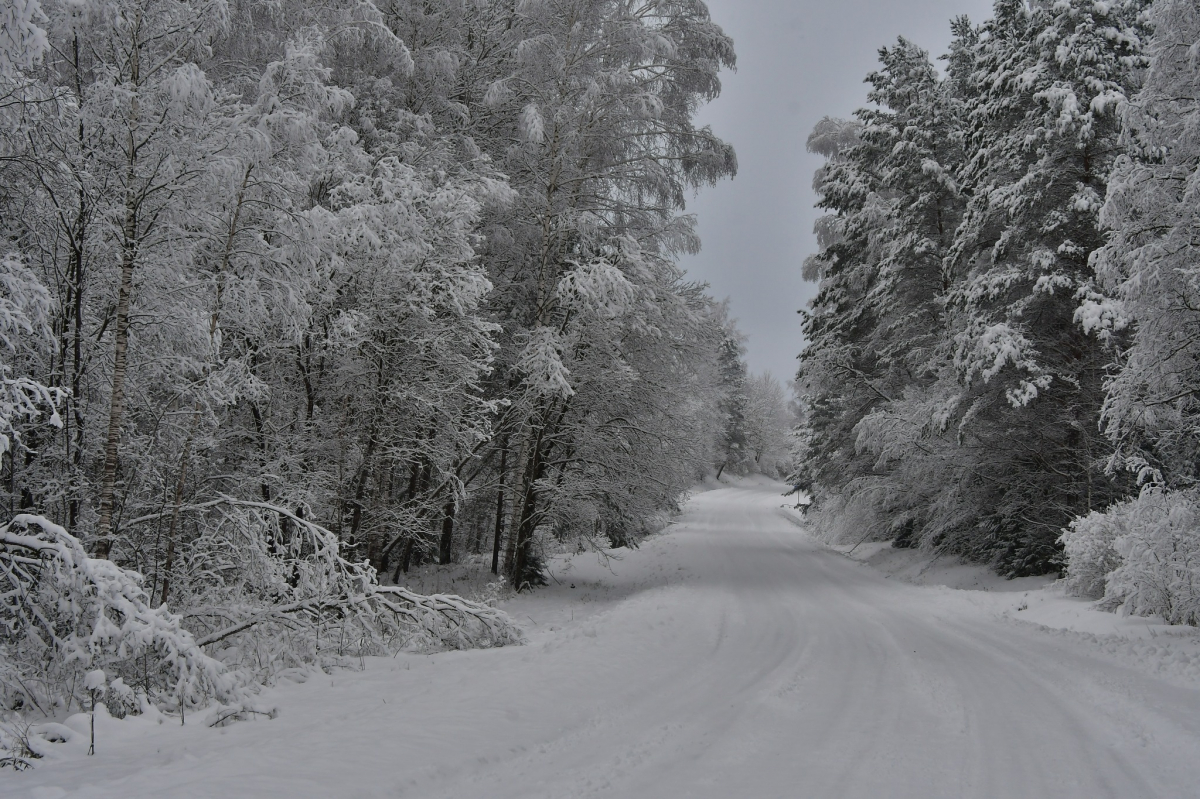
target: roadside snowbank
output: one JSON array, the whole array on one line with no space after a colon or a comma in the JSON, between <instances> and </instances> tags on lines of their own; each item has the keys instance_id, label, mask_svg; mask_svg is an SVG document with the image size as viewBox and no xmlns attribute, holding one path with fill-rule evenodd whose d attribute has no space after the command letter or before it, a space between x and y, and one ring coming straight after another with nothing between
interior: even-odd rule
<instances>
[{"instance_id":1,"label":"roadside snowbank","mask_svg":"<svg viewBox=\"0 0 1200 799\"><path fill-rule=\"evenodd\" d=\"M556 555L548 559L551 584L535 591L499 599L497 603L525 633L524 645L488 650L449 651L362 658L357 669L294 669L260 692L252 707L211 706L183 717L148 708L142 715L116 719L100 704L95 719L96 756L88 757L91 715L80 712L60 722L7 726L30 741L32 770L19 773L0 768L0 795L44 799L139 796L165 792L178 797L208 797L220 794L211 779L238 786L227 796L386 796L401 786L444 776L445 765L416 765L461 749L482 753L477 766L524 754L524 745L508 741L515 729L522 740L556 737L540 720L561 714L564 703L594 712L624 679L623 668L607 669L645 647L647 636L665 643L670 637L660 620L650 629L628 623L643 613L635 609L681 583L687 570L668 555L677 544L661 534L646 540L640 550L619 549ZM475 574L423 569L424 587L463 588L477 582ZM407 772L380 768L379 749L403 751ZM327 752L324 758L294 758L291 747L308 752ZM453 731L447 739L427 731L439 723ZM337 793L332 786L353 784L353 793Z\"/></svg>"}]
</instances>

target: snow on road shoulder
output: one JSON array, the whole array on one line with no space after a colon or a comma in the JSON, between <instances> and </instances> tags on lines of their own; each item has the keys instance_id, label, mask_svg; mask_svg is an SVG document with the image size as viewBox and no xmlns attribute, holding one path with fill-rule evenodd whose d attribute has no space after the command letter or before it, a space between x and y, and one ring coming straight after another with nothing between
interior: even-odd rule
<instances>
[{"instance_id":1,"label":"snow on road shoulder","mask_svg":"<svg viewBox=\"0 0 1200 799\"><path fill-rule=\"evenodd\" d=\"M532 592L510 597L498 604L525 630L525 644L501 649L454 651L364 659L361 670L305 671L262 691L251 713L215 706L182 719L149 710L145 715L114 719L101 706L96 719L96 756L88 757L90 717L80 713L61 723L29 729L41 755L26 773L0 770L0 797L125 797L164 793L175 797L240 796L338 796L337 785L355 785L355 796L384 796L399 790L419 792L463 766L456 752L477 752L481 774L503 759L522 759L594 722L603 697L611 694L626 672L646 672L640 658L670 644L674 632L658 618L653 629L638 623L648 607L663 608L666 596L692 575L672 552L679 544L669 535L656 535L637 548L555 555L549 559L550 585ZM398 768L380 769L380 751ZM545 690L530 693L531 683Z\"/></svg>"},{"instance_id":2,"label":"snow on road shoulder","mask_svg":"<svg viewBox=\"0 0 1200 799\"><path fill-rule=\"evenodd\" d=\"M1028 625L1054 636L1073 641L1087 649L1098 650L1119 663L1191 688L1200 684L1200 632L1196 628L1168 625L1159 617L1136 617L1097 609L1095 602L1065 595L1061 582L1051 575L1008 580L983 566L967 563L954 556L931 555L919 550L893 548L890 542L867 542L824 546L889 578L926 588L946 606L972 607L1011 623ZM804 517L793 508L785 505L780 508L781 513L803 529Z\"/></svg>"}]
</instances>

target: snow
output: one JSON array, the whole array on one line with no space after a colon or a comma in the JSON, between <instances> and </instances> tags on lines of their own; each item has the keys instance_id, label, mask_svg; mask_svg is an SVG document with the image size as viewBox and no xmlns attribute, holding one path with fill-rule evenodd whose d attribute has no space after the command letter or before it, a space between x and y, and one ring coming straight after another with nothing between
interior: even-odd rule
<instances>
[{"instance_id":1,"label":"snow","mask_svg":"<svg viewBox=\"0 0 1200 799\"><path fill-rule=\"evenodd\" d=\"M933 588L951 605L971 605L1003 621L1031 625L1050 635L1069 637L1086 643L1123 663L1187 687L1200 687L1200 635L1195 628L1167 624L1161 617L1142 617L1101 611L1094 602L1065 594L1065 581L1048 576L1007 579L985 567L950 556L939 556L912 549L894 549L889 542L870 542L853 545L833 545L828 548L883 574L885 578ZM794 523L803 525L803 517L790 507L783 511Z\"/></svg>"},{"instance_id":2,"label":"snow","mask_svg":"<svg viewBox=\"0 0 1200 799\"><path fill-rule=\"evenodd\" d=\"M102 669L95 669L86 673L84 680L84 686L87 691L105 691L107 687L106 675Z\"/></svg>"},{"instance_id":3,"label":"snow","mask_svg":"<svg viewBox=\"0 0 1200 799\"><path fill-rule=\"evenodd\" d=\"M875 546L858 548L875 567L816 544L782 508L781 484L715 488L695 495L679 521L638 549L557 558L551 586L503 604L525 626L526 646L369 659L362 670L303 674L257 697L276 716L247 714L248 720L210 729L200 713L180 720L155 713L118 720L96 713L96 756L88 757L77 719L67 719L55 757L24 773L0 772L0 794L9 797L470 797L1113 797L1193 796L1200 769L1200 676L1166 665L1196 639L1193 630L1136 633L1146 620L1118 619L1032 583L1002 584L981 578L976 591L937 585L937 579L962 585L970 566L931 564L917 586ZM1093 615L1112 626L1091 629Z\"/></svg>"}]
</instances>

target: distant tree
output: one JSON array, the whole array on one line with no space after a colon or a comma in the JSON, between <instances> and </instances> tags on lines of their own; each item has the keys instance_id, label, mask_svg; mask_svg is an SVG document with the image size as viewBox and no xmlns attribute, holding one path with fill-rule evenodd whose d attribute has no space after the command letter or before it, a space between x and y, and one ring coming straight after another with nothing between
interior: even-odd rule
<instances>
[{"instance_id":1,"label":"distant tree","mask_svg":"<svg viewBox=\"0 0 1200 799\"><path fill-rule=\"evenodd\" d=\"M772 374L766 372L751 376L746 382L746 399L744 415L744 426L747 452L752 456L755 470L772 477L780 477L789 473L790 434L795 422L783 386Z\"/></svg>"},{"instance_id":2,"label":"distant tree","mask_svg":"<svg viewBox=\"0 0 1200 799\"><path fill-rule=\"evenodd\" d=\"M747 447L746 421L747 399L747 370L744 358L744 345L740 336L729 322L719 342L717 356L720 399L717 406L722 418L722 428L717 448L716 477L720 478L725 469L729 468L736 473L742 473L751 456Z\"/></svg>"}]
</instances>

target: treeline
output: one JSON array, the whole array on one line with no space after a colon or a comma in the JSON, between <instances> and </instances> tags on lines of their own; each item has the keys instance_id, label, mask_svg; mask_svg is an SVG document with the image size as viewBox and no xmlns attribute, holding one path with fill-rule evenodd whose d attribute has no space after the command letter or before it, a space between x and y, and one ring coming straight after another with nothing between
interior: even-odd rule
<instances>
[{"instance_id":1,"label":"treeline","mask_svg":"<svg viewBox=\"0 0 1200 799\"><path fill-rule=\"evenodd\" d=\"M675 264L700 245L683 204L691 191L735 173L734 150L692 119L720 90L718 72L734 65L734 47L699 0L547 0L346 2L186 0L19 0L8 10L0 43L0 233L0 343L3 347L0 498L9 518L33 513L60 524L88 553L143 574L147 606L179 608L196 637L207 640L240 619L295 605L303 560L321 556L334 571L363 561L398 583L413 564L482 553L517 589L542 581L542 542L583 534L614 545L636 541L702 475L725 463L731 426L728 357L741 360L739 337L725 310Z\"/></svg>"},{"instance_id":2,"label":"treeline","mask_svg":"<svg viewBox=\"0 0 1200 799\"><path fill-rule=\"evenodd\" d=\"M953 41L941 73L922 50L904 40L880 51L881 67L867 78L869 104L850 120L825 119L812 133L808 148L827 157L813 183L828 214L818 224L821 252L805 262L805 274L821 286L804 319L808 344L801 357L800 387L805 397L799 478L816 486L824 532L958 553L1012 576L1081 569L1086 558L1098 559L1088 594L1104 593L1107 575L1137 560L1162 559L1163 597L1194 579L1200 533L1176 514L1175 533L1155 540L1164 525L1126 523L1131 503L1150 503L1165 520L1164 502L1194 503L1200 441L1194 424L1200 383L1196 263L1200 12L1191 0L1124 0L1120 2L996 0L993 18L977 26L962 18L953 21ZM1063 542L1074 554L1088 548L1062 532L1082 516L1108 531L1093 553L1064 562ZM1118 604L1132 596L1120 575L1107 582Z\"/></svg>"}]
</instances>

